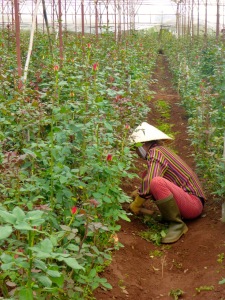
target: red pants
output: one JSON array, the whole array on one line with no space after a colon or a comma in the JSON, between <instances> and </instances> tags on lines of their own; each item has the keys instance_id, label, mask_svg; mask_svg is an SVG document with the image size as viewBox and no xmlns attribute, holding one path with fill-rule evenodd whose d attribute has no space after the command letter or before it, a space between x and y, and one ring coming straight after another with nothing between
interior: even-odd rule
<instances>
[{"instance_id":1,"label":"red pants","mask_svg":"<svg viewBox=\"0 0 225 300\"><path fill-rule=\"evenodd\" d=\"M197 217L202 213L203 207L203 206L199 198L196 196L189 194L182 189L166 179L162 177L156 177L151 180L150 187L150 189L151 193L156 201L159 201L170 196L172 194L177 204L180 211L181 216L185 219L192 219Z\"/></svg>"}]
</instances>

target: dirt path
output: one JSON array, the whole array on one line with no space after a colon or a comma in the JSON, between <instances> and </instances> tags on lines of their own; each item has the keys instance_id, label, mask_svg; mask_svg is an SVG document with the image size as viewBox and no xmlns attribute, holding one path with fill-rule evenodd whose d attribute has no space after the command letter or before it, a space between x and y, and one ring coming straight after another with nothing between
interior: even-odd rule
<instances>
[{"instance_id":1,"label":"dirt path","mask_svg":"<svg viewBox=\"0 0 225 300\"><path fill-rule=\"evenodd\" d=\"M196 220L186 222L189 228L188 233L177 242L169 246L164 245L158 246L140 237L139 233L146 230L148 226L143 223L142 218L132 216L130 223L121 220L121 230L118 234L119 241L125 246L114 253L112 262L102 274L114 288L110 291L106 291L99 289L94 293L97 300L119 299L120 300L126 299L153 300L160 299L164 300L175 299L225 300L225 284L218 284L225 276L225 262L224 258L225 248L225 224L220 221L220 206L210 199L209 199L202 216ZM167 101L170 105L170 117L168 122L173 125L173 131L176 132L176 138L173 147L182 158L194 169L193 151L188 140L186 129L188 125L184 110L179 105L179 97L176 92L172 87L171 78L165 58L161 55L158 60L158 67L156 68L154 77L157 81L151 87L156 93L151 104L151 111L148 117L149 124L157 125L161 116L159 115L155 105L160 100ZM134 190L140 181L135 180L135 182L127 182L123 188L128 193ZM169 292L182 290L184 293L182 297L169 296ZM161 256L152 254L160 253ZM141 166L139 171L142 172Z\"/></svg>"}]
</instances>

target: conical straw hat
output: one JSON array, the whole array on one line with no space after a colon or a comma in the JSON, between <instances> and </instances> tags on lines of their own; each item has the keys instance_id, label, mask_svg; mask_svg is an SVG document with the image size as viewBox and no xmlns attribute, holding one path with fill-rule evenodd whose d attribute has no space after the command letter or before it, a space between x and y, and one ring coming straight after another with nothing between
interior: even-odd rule
<instances>
[{"instance_id":1,"label":"conical straw hat","mask_svg":"<svg viewBox=\"0 0 225 300\"><path fill-rule=\"evenodd\" d=\"M143 122L142 124L137 127L131 135L130 138L131 142L134 143L151 141L156 140L171 139L173 139L155 127L151 125L146 122Z\"/></svg>"}]
</instances>

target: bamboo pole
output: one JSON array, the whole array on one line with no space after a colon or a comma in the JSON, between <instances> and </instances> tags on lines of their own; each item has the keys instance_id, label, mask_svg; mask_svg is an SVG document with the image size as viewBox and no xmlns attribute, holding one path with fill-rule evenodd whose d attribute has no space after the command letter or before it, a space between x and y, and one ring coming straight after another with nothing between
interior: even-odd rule
<instances>
[{"instance_id":1,"label":"bamboo pole","mask_svg":"<svg viewBox=\"0 0 225 300\"><path fill-rule=\"evenodd\" d=\"M33 15L32 26L30 36L30 38L28 52L24 69L24 73L23 80L24 84L26 83L28 72L30 59L32 51L33 45L33 40L36 24L36 19L38 11L38 8L40 4L41 0L37 0L39 1L36 3L35 11Z\"/></svg>"}]
</instances>

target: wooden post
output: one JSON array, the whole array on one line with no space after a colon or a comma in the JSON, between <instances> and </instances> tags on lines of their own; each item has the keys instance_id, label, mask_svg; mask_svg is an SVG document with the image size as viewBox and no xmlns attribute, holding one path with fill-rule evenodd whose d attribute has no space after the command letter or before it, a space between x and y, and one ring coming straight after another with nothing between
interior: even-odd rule
<instances>
[{"instance_id":1,"label":"wooden post","mask_svg":"<svg viewBox=\"0 0 225 300\"><path fill-rule=\"evenodd\" d=\"M51 39L49 27L47 12L45 4L45 0L42 0L43 12L44 19L46 26L48 36L49 42L49 44L50 52L53 58L53 51Z\"/></svg>"},{"instance_id":2,"label":"wooden post","mask_svg":"<svg viewBox=\"0 0 225 300\"><path fill-rule=\"evenodd\" d=\"M114 0L114 10L115 8L114 17L114 30L115 40L117 40L117 17L116 19L117 11L116 4L116 0Z\"/></svg>"},{"instance_id":3,"label":"wooden post","mask_svg":"<svg viewBox=\"0 0 225 300\"><path fill-rule=\"evenodd\" d=\"M81 12L82 26L82 36L84 36L84 0L82 0L81 3Z\"/></svg>"},{"instance_id":4,"label":"wooden post","mask_svg":"<svg viewBox=\"0 0 225 300\"><path fill-rule=\"evenodd\" d=\"M60 67L62 67L63 61L63 46L62 31L62 5L61 0L58 0L59 10L59 49L60 63Z\"/></svg>"},{"instance_id":5,"label":"wooden post","mask_svg":"<svg viewBox=\"0 0 225 300\"><path fill-rule=\"evenodd\" d=\"M216 37L218 41L219 37L219 33L220 21L220 15L219 8L220 4L219 6L219 0L217 0L217 7L216 22Z\"/></svg>"},{"instance_id":6,"label":"wooden post","mask_svg":"<svg viewBox=\"0 0 225 300\"><path fill-rule=\"evenodd\" d=\"M204 33L206 38L207 36L207 28L208 14L207 10L208 8L208 4L207 0L206 0L205 7L205 32Z\"/></svg>"},{"instance_id":7,"label":"wooden post","mask_svg":"<svg viewBox=\"0 0 225 300\"><path fill-rule=\"evenodd\" d=\"M194 0L192 0L191 5L191 28L192 36L193 38L195 33L194 26Z\"/></svg>"},{"instance_id":8,"label":"wooden post","mask_svg":"<svg viewBox=\"0 0 225 300\"><path fill-rule=\"evenodd\" d=\"M21 58L20 41L20 27L19 10L19 5L18 0L14 0L14 4L15 20L16 38L16 46L17 60L17 64L18 76L21 77L22 75L22 69ZM19 84L19 89L22 88L22 82L20 79Z\"/></svg>"},{"instance_id":9,"label":"wooden post","mask_svg":"<svg viewBox=\"0 0 225 300\"><path fill-rule=\"evenodd\" d=\"M98 37L98 7L97 9L98 0L95 0L94 5L95 3L95 33L97 39Z\"/></svg>"},{"instance_id":10,"label":"wooden post","mask_svg":"<svg viewBox=\"0 0 225 300\"><path fill-rule=\"evenodd\" d=\"M59 21L58 19L59 25L59 42L60 58L60 65L62 68L63 58L63 46L62 31L62 11L61 0L58 0L59 17Z\"/></svg>"},{"instance_id":11,"label":"wooden post","mask_svg":"<svg viewBox=\"0 0 225 300\"><path fill-rule=\"evenodd\" d=\"M225 131L224 133L224 143L223 156L224 161L225 159Z\"/></svg>"},{"instance_id":12,"label":"wooden post","mask_svg":"<svg viewBox=\"0 0 225 300\"><path fill-rule=\"evenodd\" d=\"M199 0L198 0L198 4L197 13L198 14L197 17L197 35L199 38L200 26L200 17L199 4Z\"/></svg>"},{"instance_id":13,"label":"wooden post","mask_svg":"<svg viewBox=\"0 0 225 300\"><path fill-rule=\"evenodd\" d=\"M222 216L221 221L224 222L225 222L225 202L223 202L222 205ZM223 155L224 165L225 163L225 131L224 133L224 144Z\"/></svg>"}]
</instances>

